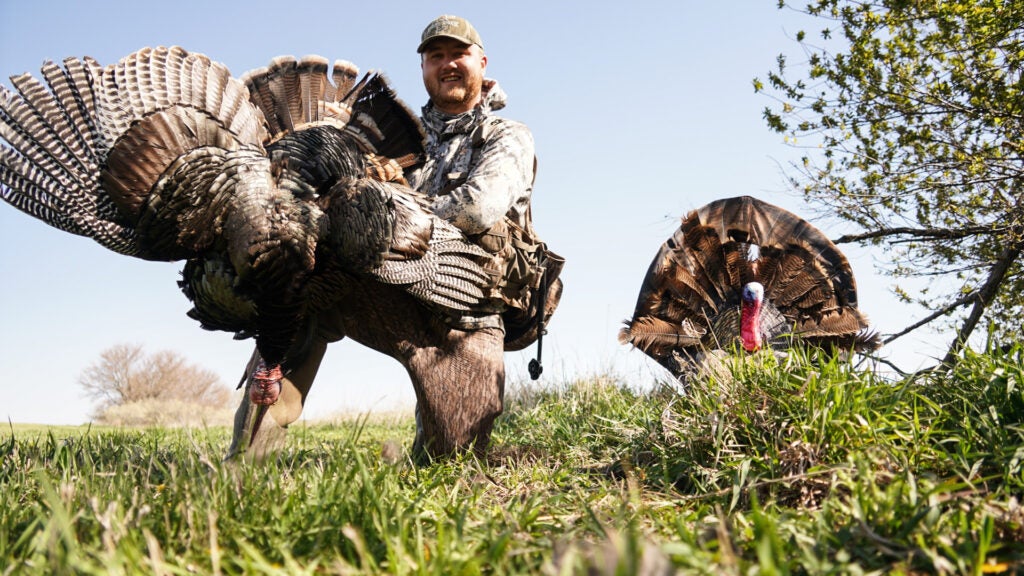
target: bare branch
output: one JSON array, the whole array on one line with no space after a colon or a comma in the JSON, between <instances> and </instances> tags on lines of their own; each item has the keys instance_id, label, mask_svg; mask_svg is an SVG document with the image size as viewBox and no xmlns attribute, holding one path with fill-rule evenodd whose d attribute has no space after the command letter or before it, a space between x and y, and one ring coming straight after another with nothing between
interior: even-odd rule
<instances>
[{"instance_id":1,"label":"bare branch","mask_svg":"<svg viewBox=\"0 0 1024 576\"><path fill-rule=\"evenodd\" d=\"M984 285L973 295L974 306L969 316L959 330L957 336L942 362L943 365L950 366L953 362L977 325L985 311L986 307L993 301L1010 268L1020 257L1024 243L1019 243L1005 249L997 261Z\"/></svg>"},{"instance_id":2,"label":"bare branch","mask_svg":"<svg viewBox=\"0 0 1024 576\"><path fill-rule=\"evenodd\" d=\"M932 313L928 316L917 322L908 326L901 331L890 335L883 340L883 344L887 344L925 325L942 316L944 316L974 301L976 297L974 293L970 293Z\"/></svg>"},{"instance_id":3,"label":"bare branch","mask_svg":"<svg viewBox=\"0 0 1024 576\"><path fill-rule=\"evenodd\" d=\"M954 229L925 228L915 228L905 227L889 228L857 234L844 235L832 241L837 244L858 242L893 236L912 236L920 238L941 239L961 239L981 235L993 235L1005 232L1009 229L1005 227L979 226Z\"/></svg>"}]
</instances>

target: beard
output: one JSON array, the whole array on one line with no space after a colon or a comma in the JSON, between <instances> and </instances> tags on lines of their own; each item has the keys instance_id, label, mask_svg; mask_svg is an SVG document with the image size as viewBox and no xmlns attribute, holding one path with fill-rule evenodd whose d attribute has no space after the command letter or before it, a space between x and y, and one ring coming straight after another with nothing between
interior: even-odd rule
<instances>
[{"instance_id":1,"label":"beard","mask_svg":"<svg viewBox=\"0 0 1024 576\"><path fill-rule=\"evenodd\" d=\"M434 105L443 111L448 109L465 110L471 109L480 97L483 78L481 74L472 72L465 72L462 79L457 82L447 82L443 83L436 77L427 79L425 85L427 93Z\"/></svg>"}]
</instances>

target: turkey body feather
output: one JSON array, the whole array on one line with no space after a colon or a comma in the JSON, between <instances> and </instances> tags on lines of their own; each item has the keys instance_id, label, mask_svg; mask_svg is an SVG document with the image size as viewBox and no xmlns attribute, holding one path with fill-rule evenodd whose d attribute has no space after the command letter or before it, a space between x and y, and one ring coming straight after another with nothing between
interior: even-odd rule
<instances>
[{"instance_id":1,"label":"turkey body feather","mask_svg":"<svg viewBox=\"0 0 1024 576\"><path fill-rule=\"evenodd\" d=\"M856 283L847 259L821 231L792 213L749 196L718 200L689 213L674 234L662 245L645 275L633 316L619 333L620 342L633 345L683 379L696 370L710 351L730 350L737 342L750 352L762 347L786 348L796 340L824 348L865 351L879 346L877 335L870 330L867 318L858 308Z\"/></svg>"},{"instance_id":2,"label":"turkey body feather","mask_svg":"<svg viewBox=\"0 0 1024 576\"><path fill-rule=\"evenodd\" d=\"M444 313L471 311L482 304L490 279L479 264L487 256L456 229L431 213L423 196L406 186L401 173L422 161L423 133L416 117L399 101L381 74L367 74L360 81L357 68L348 62L329 63L319 56L275 58L269 66L235 79L224 65L177 46L142 49L106 67L90 58L67 58L61 65L45 63L40 80L27 73L11 78L13 89L0 85L0 197L12 206L59 229L90 238L116 252L148 260L185 261L180 287L195 306L189 314L205 327L255 338L261 356L269 363L280 364L310 318L336 304L344 290L338 285L354 278L397 287L423 305Z\"/></svg>"}]
</instances>

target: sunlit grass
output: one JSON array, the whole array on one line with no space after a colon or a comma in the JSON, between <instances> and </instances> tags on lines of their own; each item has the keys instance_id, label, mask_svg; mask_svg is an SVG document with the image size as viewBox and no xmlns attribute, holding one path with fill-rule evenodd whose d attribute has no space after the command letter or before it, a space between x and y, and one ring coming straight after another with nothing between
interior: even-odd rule
<instances>
[{"instance_id":1,"label":"sunlit grass","mask_svg":"<svg viewBox=\"0 0 1024 576\"><path fill-rule=\"evenodd\" d=\"M467 457L415 468L395 445L409 447L414 427L411 418L357 419L295 427L281 455L259 465L222 463L230 435L229 429L136 429L10 426L0 432L0 574L339 574L663 574L670 573L721 574L1016 573L1024 556L1024 512L1017 503L1024 486L1024 355L1018 346L1006 352L970 353L951 374L926 374L896 382L840 361L816 362L796 352L781 360L765 353L734 363L730 376L694 383L686 396L665 385L638 392L609 375L545 387L513 386L486 462Z\"/></svg>"}]
</instances>

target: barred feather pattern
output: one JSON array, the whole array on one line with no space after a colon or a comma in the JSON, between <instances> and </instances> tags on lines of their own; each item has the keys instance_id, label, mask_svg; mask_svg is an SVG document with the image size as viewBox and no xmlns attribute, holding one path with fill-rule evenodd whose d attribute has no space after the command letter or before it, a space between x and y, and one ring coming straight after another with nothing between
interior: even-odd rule
<instances>
[{"instance_id":1,"label":"barred feather pattern","mask_svg":"<svg viewBox=\"0 0 1024 576\"><path fill-rule=\"evenodd\" d=\"M427 306L463 311L481 306L491 280L479 265L487 256L452 227L431 214L426 199L404 185L403 171L423 162L424 133L416 116L399 100L383 75L372 72L361 77L353 64L314 56L274 58L268 66L234 79L227 68L204 55L175 47L144 48L106 67L88 56L43 64L40 80L27 73L11 78L11 87L0 86L0 197L14 207L61 230L85 236L116 252L150 260L187 261L179 286L195 306L188 314L209 329L234 332L237 337L255 336L261 356L270 364L281 362L301 326L332 303L331 294L355 275L397 287Z\"/></svg>"},{"instance_id":2,"label":"barred feather pattern","mask_svg":"<svg viewBox=\"0 0 1024 576\"><path fill-rule=\"evenodd\" d=\"M644 278L634 313L619 333L619 341L642 350L682 379L710 350L731 350L741 331L740 295L745 284L758 281L765 288L759 331L769 346L782 349L790 345L794 338L825 348L865 351L879 347L878 335L870 330L867 317L858 310L856 284L847 259L821 231L792 213L749 196L717 200L686 215L677 231L660 248Z\"/></svg>"},{"instance_id":3,"label":"barred feather pattern","mask_svg":"<svg viewBox=\"0 0 1024 576\"><path fill-rule=\"evenodd\" d=\"M467 311L485 298L483 289L491 282L480 264L488 258L488 254L465 238L456 227L432 214L426 206L426 201L418 192L403 186L364 178L346 186L339 186L332 190L333 205L326 211L330 224L329 241L336 256L348 270L363 271L385 284L401 285L412 295L426 302L455 310Z\"/></svg>"},{"instance_id":4,"label":"barred feather pattern","mask_svg":"<svg viewBox=\"0 0 1024 576\"><path fill-rule=\"evenodd\" d=\"M0 86L0 132L5 144L0 151L0 196L11 205L59 229L91 238L117 252L152 259L169 259L162 254L148 253L140 246L136 219L157 176L181 153L206 144L222 145L226 142L257 144L265 139L260 112L247 103L247 92L239 82L231 79L227 69L203 56L176 47L141 50L106 68L89 57L64 59L63 68L49 61L41 68L45 84L26 73L11 79L16 92ZM195 122L205 118L219 130L204 126L196 138L182 138L189 132L180 125L171 127L159 123L159 114ZM127 169L126 175L118 172L119 167Z\"/></svg>"},{"instance_id":5,"label":"barred feather pattern","mask_svg":"<svg viewBox=\"0 0 1024 576\"><path fill-rule=\"evenodd\" d=\"M381 73L369 73L357 82L359 70L352 62L337 59L329 69L328 59L315 55L308 55L298 59L288 55L274 58L269 66L248 72L241 78L249 90L251 100L263 113L268 123L272 141L311 126L326 124L339 127L356 138L364 152L392 159L406 170L421 163L425 134L416 116L397 96Z\"/></svg>"},{"instance_id":6,"label":"barred feather pattern","mask_svg":"<svg viewBox=\"0 0 1024 576\"><path fill-rule=\"evenodd\" d=\"M424 301L457 311L471 311L486 298L485 290L494 282L477 262L487 258L486 253L463 240L445 241L432 237L429 250L422 259L408 261L389 260L371 272L382 283L401 285L412 295ZM439 228L449 224L445 221L438 219Z\"/></svg>"},{"instance_id":7,"label":"barred feather pattern","mask_svg":"<svg viewBox=\"0 0 1024 576\"><path fill-rule=\"evenodd\" d=\"M13 90L0 85L0 136L4 140L0 152L0 197L18 209L59 229L76 234L93 237L109 248L127 254L134 254L134 231L117 220L117 207L100 191L98 166L102 163L107 144L95 121L95 99L92 69L84 61L68 59L63 69L49 61L42 67L46 85L28 74L12 77Z\"/></svg>"}]
</instances>

